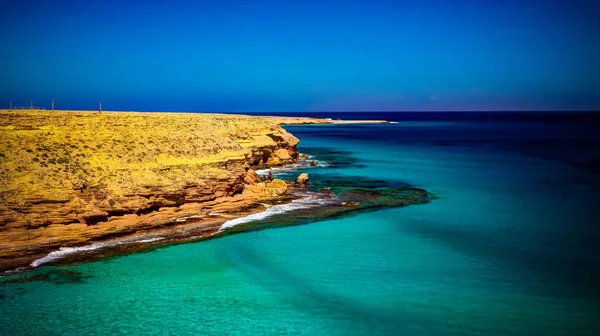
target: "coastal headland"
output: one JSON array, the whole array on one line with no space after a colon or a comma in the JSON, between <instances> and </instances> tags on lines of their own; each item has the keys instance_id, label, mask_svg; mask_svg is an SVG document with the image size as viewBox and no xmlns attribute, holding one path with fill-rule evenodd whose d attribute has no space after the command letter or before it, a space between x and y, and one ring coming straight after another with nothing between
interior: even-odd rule
<instances>
[{"instance_id":1,"label":"coastal headland","mask_svg":"<svg viewBox=\"0 0 600 336\"><path fill-rule=\"evenodd\" d=\"M254 171L297 163L303 159L296 149L299 140L282 128L281 124L311 124L336 123L330 119L249 116L228 114L189 113L94 112L87 111L0 110L0 272L28 265L35 260L61 248L82 246L117 239L126 240L144 233L170 232L171 237L208 236L220 233L221 225L228 220L263 211L276 204L290 202L307 195L293 192L295 183L260 176ZM419 191L421 198L414 200L422 203L427 197L424 191ZM358 205L353 199L347 199L343 204Z\"/></svg>"}]
</instances>

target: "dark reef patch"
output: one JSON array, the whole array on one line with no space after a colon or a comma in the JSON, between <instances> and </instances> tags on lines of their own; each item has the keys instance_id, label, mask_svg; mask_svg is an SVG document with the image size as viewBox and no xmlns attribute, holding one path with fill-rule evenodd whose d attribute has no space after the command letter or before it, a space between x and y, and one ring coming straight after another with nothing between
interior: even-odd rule
<instances>
[{"instance_id":1,"label":"dark reef patch","mask_svg":"<svg viewBox=\"0 0 600 336\"><path fill-rule=\"evenodd\" d=\"M436 197L422 189L409 187L382 187L380 188L351 188L340 190L331 196L335 195L330 201L319 206L303 209L299 209L286 213L282 213L273 215L264 219L245 223L235 226L226 230L224 234L257 230L275 227L289 226L306 224L329 219L390 207L401 207L411 205L427 203Z\"/></svg>"},{"instance_id":2,"label":"dark reef patch","mask_svg":"<svg viewBox=\"0 0 600 336\"><path fill-rule=\"evenodd\" d=\"M57 285L66 284L84 283L87 278L91 276L87 276L80 272L62 268L52 267L45 266L30 272L17 273L5 276L0 279L0 286L11 284L24 283L36 281L46 281Z\"/></svg>"},{"instance_id":3,"label":"dark reef patch","mask_svg":"<svg viewBox=\"0 0 600 336\"><path fill-rule=\"evenodd\" d=\"M367 167L363 164L358 164L359 160L351 155L351 152L345 151L333 150L325 148L320 148L313 147L302 150L302 152L311 156L311 157L327 163L328 167L335 168L362 168Z\"/></svg>"}]
</instances>

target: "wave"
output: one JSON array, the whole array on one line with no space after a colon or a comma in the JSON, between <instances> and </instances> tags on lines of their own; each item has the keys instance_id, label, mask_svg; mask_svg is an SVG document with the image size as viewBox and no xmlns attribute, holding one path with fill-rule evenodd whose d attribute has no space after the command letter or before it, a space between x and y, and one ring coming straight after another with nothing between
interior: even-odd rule
<instances>
[{"instance_id":1,"label":"wave","mask_svg":"<svg viewBox=\"0 0 600 336\"><path fill-rule=\"evenodd\" d=\"M273 172L273 174L290 172L303 168L310 166L308 164L304 164L296 163L297 164L292 164L282 167L276 167L270 168L257 170L256 171L257 174L263 177L268 176L269 172L271 168Z\"/></svg>"},{"instance_id":2,"label":"wave","mask_svg":"<svg viewBox=\"0 0 600 336\"><path fill-rule=\"evenodd\" d=\"M324 167L330 165L326 162L312 159L314 157L309 156L306 161L291 164L281 167L275 167L271 168L256 170L257 174L263 177L268 176L270 170L272 168L273 174L282 173L292 172L300 169L305 168L311 167L310 162L315 161L318 166Z\"/></svg>"},{"instance_id":3,"label":"wave","mask_svg":"<svg viewBox=\"0 0 600 336\"><path fill-rule=\"evenodd\" d=\"M311 195L298 199L286 204L279 204L270 206L264 211L246 216L229 220L222 224L217 232L212 235L220 233L227 229L238 225L255 221L259 221L275 215L301 209L305 209L335 203L335 199L329 199L315 198L316 194ZM130 237L125 239L99 242L84 246L76 247L62 247L55 251L50 252L46 256L36 259L30 264L29 268L35 268L45 264L59 260L75 254L107 248L126 244L149 243L165 239L165 237L155 237L144 235L145 236ZM199 216L190 216L185 218L194 218Z\"/></svg>"},{"instance_id":4,"label":"wave","mask_svg":"<svg viewBox=\"0 0 600 336\"><path fill-rule=\"evenodd\" d=\"M50 252L50 253L43 257L35 260L30 264L30 267L37 267L44 264L64 258L71 255L83 252L96 250L108 247L111 247L125 244L146 243L152 242L164 239L164 237L152 237L154 238L136 239L131 239L116 241L102 242L94 243L90 245L83 246L77 247L62 247L58 250Z\"/></svg>"},{"instance_id":5,"label":"wave","mask_svg":"<svg viewBox=\"0 0 600 336\"><path fill-rule=\"evenodd\" d=\"M265 211L234 219L229 220L222 224L220 228L216 234L221 232L229 228L242 224L262 220L275 215L290 212L295 210L304 209L321 206L327 204L331 204L336 201L332 199L315 199L312 195L300 199L294 200L290 203L278 205L274 205L266 209Z\"/></svg>"}]
</instances>

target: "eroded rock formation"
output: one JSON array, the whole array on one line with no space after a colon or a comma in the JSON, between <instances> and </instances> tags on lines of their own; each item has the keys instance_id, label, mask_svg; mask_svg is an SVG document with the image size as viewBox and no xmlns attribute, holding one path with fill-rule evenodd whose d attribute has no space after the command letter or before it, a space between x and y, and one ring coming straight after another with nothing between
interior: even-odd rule
<instances>
[{"instance_id":1,"label":"eroded rock formation","mask_svg":"<svg viewBox=\"0 0 600 336\"><path fill-rule=\"evenodd\" d=\"M50 251L63 246L81 245L88 242L176 224L181 217L246 207L265 198L286 194L287 185L278 179L264 184L254 170L291 163L297 160L297 139L280 127L281 123L304 123L321 121L301 118L275 118L226 115L155 113L111 113L20 111L0 111L0 137L4 143L0 154L0 268L12 260Z\"/></svg>"},{"instance_id":2,"label":"eroded rock formation","mask_svg":"<svg viewBox=\"0 0 600 336\"><path fill-rule=\"evenodd\" d=\"M296 179L296 184L303 185L307 183L309 179L309 177L307 173L300 173Z\"/></svg>"}]
</instances>

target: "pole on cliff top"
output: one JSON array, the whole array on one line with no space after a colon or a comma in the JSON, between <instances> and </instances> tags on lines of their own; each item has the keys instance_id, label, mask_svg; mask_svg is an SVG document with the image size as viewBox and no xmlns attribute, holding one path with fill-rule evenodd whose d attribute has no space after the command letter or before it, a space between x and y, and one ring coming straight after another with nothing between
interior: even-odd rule
<instances>
[{"instance_id":1,"label":"pole on cliff top","mask_svg":"<svg viewBox=\"0 0 600 336\"><path fill-rule=\"evenodd\" d=\"M30 109L33 110L33 101L34 100L30 99Z\"/></svg>"},{"instance_id":2,"label":"pole on cliff top","mask_svg":"<svg viewBox=\"0 0 600 336\"><path fill-rule=\"evenodd\" d=\"M10 110L12 110L12 100L10 100Z\"/></svg>"},{"instance_id":3,"label":"pole on cliff top","mask_svg":"<svg viewBox=\"0 0 600 336\"><path fill-rule=\"evenodd\" d=\"M102 104L100 100L99 102L99 113L103 112L102 111Z\"/></svg>"},{"instance_id":4,"label":"pole on cliff top","mask_svg":"<svg viewBox=\"0 0 600 336\"><path fill-rule=\"evenodd\" d=\"M54 97L52 100L52 111L54 111Z\"/></svg>"}]
</instances>

